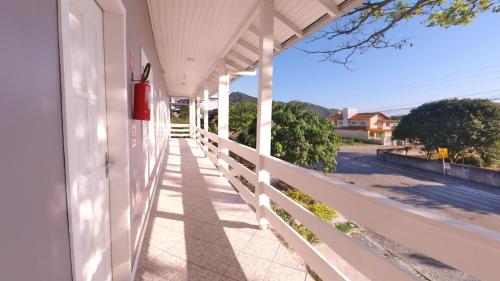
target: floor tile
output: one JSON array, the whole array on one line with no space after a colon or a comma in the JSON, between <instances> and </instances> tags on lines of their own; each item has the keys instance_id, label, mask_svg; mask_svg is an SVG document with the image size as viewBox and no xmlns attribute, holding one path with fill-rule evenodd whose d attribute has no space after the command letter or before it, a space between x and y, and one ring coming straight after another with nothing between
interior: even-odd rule
<instances>
[{"instance_id":1,"label":"floor tile","mask_svg":"<svg viewBox=\"0 0 500 281\"><path fill-rule=\"evenodd\" d=\"M241 250L244 253L254 255L254 256L272 261L277 252L278 248L279 248L280 244L277 240L272 240L253 235L249 241Z\"/></svg>"},{"instance_id":2,"label":"floor tile","mask_svg":"<svg viewBox=\"0 0 500 281\"><path fill-rule=\"evenodd\" d=\"M155 196L141 251L135 281L182 281L246 281L279 280L281 275L286 276L287 281L292 281L300 278L305 279L305 273L301 265L289 251L280 244L278 240L271 232L259 230L254 211L246 204L225 178L220 176L218 171L192 139L171 139L169 145L169 153L166 158L167 163Z\"/></svg>"},{"instance_id":3,"label":"floor tile","mask_svg":"<svg viewBox=\"0 0 500 281\"><path fill-rule=\"evenodd\" d=\"M304 271L302 271L278 264L274 263L272 263L264 279L264 281L301 281L305 280L306 274Z\"/></svg>"}]
</instances>

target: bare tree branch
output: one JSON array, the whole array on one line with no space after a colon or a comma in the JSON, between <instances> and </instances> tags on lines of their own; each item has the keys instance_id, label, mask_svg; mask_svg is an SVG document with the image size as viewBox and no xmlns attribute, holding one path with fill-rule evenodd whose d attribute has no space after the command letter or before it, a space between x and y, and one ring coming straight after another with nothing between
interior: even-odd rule
<instances>
[{"instance_id":1,"label":"bare tree branch","mask_svg":"<svg viewBox=\"0 0 500 281\"><path fill-rule=\"evenodd\" d=\"M373 1L369 0L351 11L331 25L330 28L317 33L307 41L311 43L320 40L331 40L333 47L323 50L303 48L298 49L310 54L318 54L322 56L322 60L341 64L348 68L356 54L362 54L372 49L396 48L400 49L411 44L409 37L394 39L388 38L387 33L399 25L417 16L426 18L424 23L428 26L436 26L448 27L452 25L462 25L470 23L478 13L489 10L495 12L500 10L499 6L500 0L453 0L449 1L441 0L387 0Z\"/></svg>"}]
</instances>

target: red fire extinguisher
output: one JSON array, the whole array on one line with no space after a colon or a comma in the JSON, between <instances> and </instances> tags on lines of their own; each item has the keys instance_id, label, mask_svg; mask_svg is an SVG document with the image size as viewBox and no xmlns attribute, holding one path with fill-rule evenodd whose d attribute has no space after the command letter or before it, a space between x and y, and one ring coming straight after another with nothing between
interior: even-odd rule
<instances>
[{"instance_id":1,"label":"red fire extinguisher","mask_svg":"<svg viewBox=\"0 0 500 281\"><path fill-rule=\"evenodd\" d=\"M134 102L133 119L149 121L150 119L150 113L148 97L149 96L150 86L148 80L147 81L150 71L150 63L147 63L142 74L140 82L136 83L134 86Z\"/></svg>"}]
</instances>

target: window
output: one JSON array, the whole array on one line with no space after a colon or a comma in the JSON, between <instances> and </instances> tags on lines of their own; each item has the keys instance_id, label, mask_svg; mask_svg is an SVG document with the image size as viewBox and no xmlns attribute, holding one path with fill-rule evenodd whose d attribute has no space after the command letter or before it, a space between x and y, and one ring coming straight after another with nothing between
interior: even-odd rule
<instances>
[{"instance_id":1,"label":"window","mask_svg":"<svg viewBox=\"0 0 500 281\"><path fill-rule=\"evenodd\" d=\"M356 125L356 121L352 121L351 125Z\"/></svg>"},{"instance_id":2,"label":"window","mask_svg":"<svg viewBox=\"0 0 500 281\"><path fill-rule=\"evenodd\" d=\"M366 124L366 122L365 121L361 121L360 124L360 125L365 126Z\"/></svg>"}]
</instances>

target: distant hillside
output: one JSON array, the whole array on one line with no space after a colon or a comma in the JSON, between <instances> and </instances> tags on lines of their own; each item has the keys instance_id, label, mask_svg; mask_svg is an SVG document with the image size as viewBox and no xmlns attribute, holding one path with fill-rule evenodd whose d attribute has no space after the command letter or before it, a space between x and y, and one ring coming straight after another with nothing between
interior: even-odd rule
<instances>
[{"instance_id":1,"label":"distant hillside","mask_svg":"<svg viewBox=\"0 0 500 281\"><path fill-rule=\"evenodd\" d=\"M338 112L340 110L336 109L331 109L311 103L298 101L291 101L288 103L299 104L303 104L305 105L307 110L315 113L319 116L325 118L330 116ZM232 92L229 97L229 98L230 103L247 102L257 103L257 98L246 94L241 92Z\"/></svg>"},{"instance_id":2,"label":"distant hillside","mask_svg":"<svg viewBox=\"0 0 500 281\"><path fill-rule=\"evenodd\" d=\"M229 97L229 101L230 103L245 102L250 102L255 103L257 102L257 98L246 94L241 92L232 92Z\"/></svg>"},{"instance_id":3,"label":"distant hillside","mask_svg":"<svg viewBox=\"0 0 500 281\"><path fill-rule=\"evenodd\" d=\"M303 104L306 106L307 110L313 112L317 114L321 117L326 118L338 112L340 110L336 109L331 109L321 106L315 104L307 103L309 102L293 101L288 102L290 103Z\"/></svg>"}]
</instances>

